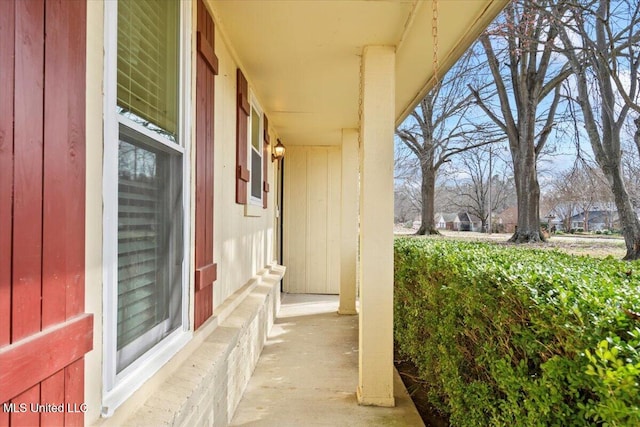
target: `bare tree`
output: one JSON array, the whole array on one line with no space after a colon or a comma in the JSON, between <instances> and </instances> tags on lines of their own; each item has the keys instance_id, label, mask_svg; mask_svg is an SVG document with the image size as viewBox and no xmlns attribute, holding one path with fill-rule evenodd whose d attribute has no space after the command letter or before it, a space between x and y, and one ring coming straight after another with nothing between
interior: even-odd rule
<instances>
[{"instance_id":1,"label":"bare tree","mask_svg":"<svg viewBox=\"0 0 640 427\"><path fill-rule=\"evenodd\" d=\"M409 221L413 221L421 212L422 201L421 199L419 174L420 176L419 164L413 153L396 144L394 172L394 219L395 223L405 223Z\"/></svg>"},{"instance_id":2,"label":"bare tree","mask_svg":"<svg viewBox=\"0 0 640 427\"><path fill-rule=\"evenodd\" d=\"M479 218L484 232L488 231L488 220L490 212L498 212L506 208L513 193L513 179L507 175L507 169L500 157L495 155L493 146L489 146L468 151L460 155L457 161L456 177L453 181L455 186L454 196L451 201L457 209L466 211Z\"/></svg>"},{"instance_id":3,"label":"bare tree","mask_svg":"<svg viewBox=\"0 0 640 427\"><path fill-rule=\"evenodd\" d=\"M623 145L622 167L623 177L627 191L628 191L632 206L636 209L636 211L640 210L640 155L633 155L635 149L632 145L632 141L626 141Z\"/></svg>"},{"instance_id":4,"label":"bare tree","mask_svg":"<svg viewBox=\"0 0 640 427\"><path fill-rule=\"evenodd\" d=\"M420 102L416 108L396 131L396 135L404 145L417 159L421 176L421 225L416 234L439 234L434 224L435 184L439 169L454 155L495 141L497 134L491 132L492 126L487 122L478 124L472 115L473 99L466 86L475 75L480 64L473 61L473 52L471 49L445 76L442 82L432 89Z\"/></svg>"},{"instance_id":5,"label":"bare tree","mask_svg":"<svg viewBox=\"0 0 640 427\"><path fill-rule=\"evenodd\" d=\"M411 222L420 214L421 210L420 188L418 183L411 179L406 179L399 183L394 190L394 223L405 223L411 221Z\"/></svg>"},{"instance_id":6,"label":"bare tree","mask_svg":"<svg viewBox=\"0 0 640 427\"><path fill-rule=\"evenodd\" d=\"M571 230L571 219L577 210L576 206L575 197L573 194L573 186L564 180L564 176L560 176L551 183L550 191L543 197L544 204L548 206L550 212L560 220L564 230Z\"/></svg>"},{"instance_id":7,"label":"bare tree","mask_svg":"<svg viewBox=\"0 0 640 427\"><path fill-rule=\"evenodd\" d=\"M638 69L640 62L640 4L635 0L619 0L613 3L609 0L593 0L579 3L558 2L553 8L553 26L558 32L561 43L560 51L565 55L574 73L578 95L576 102L580 105L587 136L596 159L612 190L621 223L627 251L624 260L640 259L640 222L633 208L625 183L622 171L621 131L631 110L640 112L638 104ZM623 84L624 76L629 77L627 84Z\"/></svg>"},{"instance_id":8,"label":"bare tree","mask_svg":"<svg viewBox=\"0 0 640 427\"><path fill-rule=\"evenodd\" d=\"M540 228L540 188L537 171L537 161L545 146L555 123L558 106L561 100L561 84L571 73L566 64L554 64L553 48L557 33L555 27L549 25L549 18L547 14L533 7L533 0L514 0L505 9L502 19L480 37L481 44L484 49L498 99L498 107L491 106L491 99L478 88L471 88L477 103L507 136L513 162L518 211L517 228L510 241L518 243L544 241Z\"/></svg>"},{"instance_id":9,"label":"bare tree","mask_svg":"<svg viewBox=\"0 0 640 427\"><path fill-rule=\"evenodd\" d=\"M634 134L634 139L639 155L640 153L640 118L636 119L635 118L634 122L636 126L636 130Z\"/></svg>"}]
</instances>

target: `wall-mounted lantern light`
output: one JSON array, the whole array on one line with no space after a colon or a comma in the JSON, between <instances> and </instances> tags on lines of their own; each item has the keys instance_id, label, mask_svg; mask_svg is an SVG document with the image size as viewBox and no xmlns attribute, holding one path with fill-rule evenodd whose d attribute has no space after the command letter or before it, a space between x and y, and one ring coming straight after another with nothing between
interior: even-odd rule
<instances>
[{"instance_id":1,"label":"wall-mounted lantern light","mask_svg":"<svg viewBox=\"0 0 640 427\"><path fill-rule=\"evenodd\" d=\"M283 158L285 154L285 147L279 139L278 138L277 143L273 149L272 156L272 162Z\"/></svg>"}]
</instances>

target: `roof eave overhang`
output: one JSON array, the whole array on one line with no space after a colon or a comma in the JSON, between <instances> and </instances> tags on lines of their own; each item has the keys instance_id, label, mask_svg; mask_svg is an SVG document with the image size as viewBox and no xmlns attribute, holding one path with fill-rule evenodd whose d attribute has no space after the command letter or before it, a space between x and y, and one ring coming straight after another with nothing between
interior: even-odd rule
<instances>
[{"instance_id":1,"label":"roof eave overhang","mask_svg":"<svg viewBox=\"0 0 640 427\"><path fill-rule=\"evenodd\" d=\"M393 0L373 1L357 0L271 1L253 0L234 1L206 0L212 11L223 42L235 63L242 69L263 109L269 115L269 122L286 144L319 145L341 145L341 130L360 128L359 116L361 57L365 46L393 46L396 50L396 92L395 117L397 125L402 122L435 83L436 77L433 64L433 2L424 0ZM509 0L461 0L455 1L435 0L439 18L437 28L439 76L445 73L484 30Z\"/></svg>"}]
</instances>

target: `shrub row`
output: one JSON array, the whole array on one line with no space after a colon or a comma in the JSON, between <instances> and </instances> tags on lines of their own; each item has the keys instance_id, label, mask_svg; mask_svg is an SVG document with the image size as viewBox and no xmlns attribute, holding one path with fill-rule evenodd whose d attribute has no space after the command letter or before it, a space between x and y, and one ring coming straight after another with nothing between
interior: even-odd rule
<instances>
[{"instance_id":1,"label":"shrub row","mask_svg":"<svg viewBox=\"0 0 640 427\"><path fill-rule=\"evenodd\" d=\"M627 263L609 258L603 259L571 256L554 251L534 250L488 244L399 237L395 243L395 339L398 352L417 366L421 377L429 386L429 402L449 417L453 426L640 426L640 319L640 263Z\"/></svg>"}]
</instances>

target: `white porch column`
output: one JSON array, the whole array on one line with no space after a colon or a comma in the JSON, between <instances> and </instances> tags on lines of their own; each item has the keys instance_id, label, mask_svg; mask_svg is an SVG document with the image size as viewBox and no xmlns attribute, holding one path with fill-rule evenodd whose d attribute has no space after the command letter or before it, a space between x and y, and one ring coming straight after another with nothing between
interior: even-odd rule
<instances>
[{"instance_id":1,"label":"white porch column","mask_svg":"<svg viewBox=\"0 0 640 427\"><path fill-rule=\"evenodd\" d=\"M358 129L342 129L342 146L341 153L342 159L341 210L341 223L340 298L338 314L349 315L357 314L356 307L356 272L358 241L358 171L359 167L358 140Z\"/></svg>"},{"instance_id":2,"label":"white porch column","mask_svg":"<svg viewBox=\"0 0 640 427\"><path fill-rule=\"evenodd\" d=\"M395 52L393 47L369 46L364 49L361 68L362 90L362 103L360 165L360 302L359 329L359 383L357 392L358 402L363 405L394 406L393 379L393 197L395 90Z\"/></svg>"}]
</instances>

